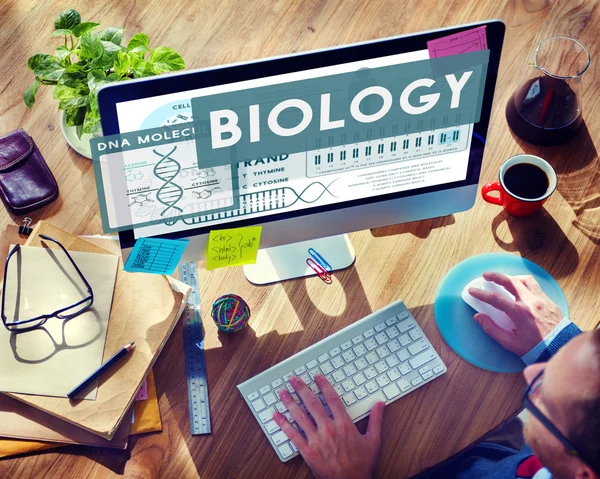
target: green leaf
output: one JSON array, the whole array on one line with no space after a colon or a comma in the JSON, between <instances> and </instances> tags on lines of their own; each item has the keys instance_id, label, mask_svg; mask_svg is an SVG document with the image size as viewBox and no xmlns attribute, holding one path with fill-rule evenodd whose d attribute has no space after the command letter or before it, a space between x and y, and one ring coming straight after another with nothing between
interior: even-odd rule
<instances>
[{"instance_id":1,"label":"green leaf","mask_svg":"<svg viewBox=\"0 0 600 479\"><path fill-rule=\"evenodd\" d=\"M102 57L96 61L96 64L103 67L106 71L113 67L113 64L117 56L118 52L122 50L122 47L111 42L107 41L101 41L103 46L104 50Z\"/></svg>"},{"instance_id":2,"label":"green leaf","mask_svg":"<svg viewBox=\"0 0 600 479\"><path fill-rule=\"evenodd\" d=\"M153 69L152 64L147 61L142 59L138 59L136 63L133 65L132 70L134 78L138 78L150 76L155 75L155 73Z\"/></svg>"},{"instance_id":3,"label":"green leaf","mask_svg":"<svg viewBox=\"0 0 600 479\"><path fill-rule=\"evenodd\" d=\"M181 55L169 47L159 47L151 51L148 61L152 64L154 72L158 74L168 71L173 71L185 69L185 63Z\"/></svg>"},{"instance_id":4,"label":"green leaf","mask_svg":"<svg viewBox=\"0 0 600 479\"><path fill-rule=\"evenodd\" d=\"M65 46L61 45L56 48L55 53L55 57L59 59L61 62L65 60L65 58L69 57L71 50Z\"/></svg>"},{"instance_id":5,"label":"green leaf","mask_svg":"<svg viewBox=\"0 0 600 479\"><path fill-rule=\"evenodd\" d=\"M100 25L99 23L91 22L84 22L79 24L74 28L73 29L72 33L75 37L79 38L80 37L84 34L89 32L96 28Z\"/></svg>"},{"instance_id":6,"label":"green leaf","mask_svg":"<svg viewBox=\"0 0 600 479\"><path fill-rule=\"evenodd\" d=\"M61 12L55 21L55 29L67 29L72 30L76 26L81 23L81 18L80 14L76 11L72 9L68 9Z\"/></svg>"},{"instance_id":7,"label":"green leaf","mask_svg":"<svg viewBox=\"0 0 600 479\"><path fill-rule=\"evenodd\" d=\"M35 54L28 59L28 68L34 71L43 61L49 60L53 57L52 56L48 54Z\"/></svg>"},{"instance_id":8,"label":"green leaf","mask_svg":"<svg viewBox=\"0 0 600 479\"><path fill-rule=\"evenodd\" d=\"M39 86L41 82L36 79L23 94L23 99L26 105L31 109L34 105L36 96Z\"/></svg>"},{"instance_id":9,"label":"green leaf","mask_svg":"<svg viewBox=\"0 0 600 479\"><path fill-rule=\"evenodd\" d=\"M76 65L71 65L66 68L65 71L59 80L59 84L67 86L71 88L77 89L81 94L87 94L89 90L87 83L87 73L82 66L75 64Z\"/></svg>"},{"instance_id":10,"label":"green leaf","mask_svg":"<svg viewBox=\"0 0 600 479\"><path fill-rule=\"evenodd\" d=\"M110 27L102 31L97 34L98 38L103 41L108 41L120 46L123 37L124 29L115 27Z\"/></svg>"},{"instance_id":11,"label":"green leaf","mask_svg":"<svg viewBox=\"0 0 600 479\"><path fill-rule=\"evenodd\" d=\"M81 107L79 108L75 108L66 110L66 114L65 118L67 126L73 126L82 125L84 120L87 108L85 107Z\"/></svg>"},{"instance_id":12,"label":"green leaf","mask_svg":"<svg viewBox=\"0 0 600 479\"><path fill-rule=\"evenodd\" d=\"M62 36L69 36L73 34L73 31L69 29L56 29L56 30L52 32L51 37Z\"/></svg>"},{"instance_id":13,"label":"green leaf","mask_svg":"<svg viewBox=\"0 0 600 479\"><path fill-rule=\"evenodd\" d=\"M81 90L77 88L73 88L66 85L59 84L54 87L53 92L53 98L60 100L67 100L81 96L82 96Z\"/></svg>"},{"instance_id":14,"label":"green leaf","mask_svg":"<svg viewBox=\"0 0 600 479\"><path fill-rule=\"evenodd\" d=\"M97 131L101 126L100 121L100 117L98 107L97 98L94 94L90 93L88 100L88 106L85 118L83 124L82 133L93 133Z\"/></svg>"},{"instance_id":15,"label":"green leaf","mask_svg":"<svg viewBox=\"0 0 600 479\"><path fill-rule=\"evenodd\" d=\"M88 98L87 94L84 96L79 96L63 100L59 100L59 107L58 105L59 110L65 110L87 106Z\"/></svg>"},{"instance_id":16,"label":"green leaf","mask_svg":"<svg viewBox=\"0 0 600 479\"><path fill-rule=\"evenodd\" d=\"M102 57L104 50L102 42L95 36L91 33L88 32L81 37L80 54L81 59L87 59L94 60Z\"/></svg>"},{"instance_id":17,"label":"green leaf","mask_svg":"<svg viewBox=\"0 0 600 479\"><path fill-rule=\"evenodd\" d=\"M123 51L119 51L115 60L113 67L116 74L121 77L127 74L130 68L131 64L130 56Z\"/></svg>"},{"instance_id":18,"label":"green leaf","mask_svg":"<svg viewBox=\"0 0 600 479\"><path fill-rule=\"evenodd\" d=\"M57 81L65 71L65 68L57 57L49 56L49 58L46 58L38 64L34 70L35 77L41 80L48 81Z\"/></svg>"},{"instance_id":19,"label":"green leaf","mask_svg":"<svg viewBox=\"0 0 600 479\"><path fill-rule=\"evenodd\" d=\"M130 39L127 45L126 51L131 51L137 48L136 52L140 52L139 47L145 47L141 50L145 52L148 50L149 38L146 34L142 33L137 33Z\"/></svg>"},{"instance_id":20,"label":"green leaf","mask_svg":"<svg viewBox=\"0 0 600 479\"><path fill-rule=\"evenodd\" d=\"M87 79L90 92L91 95L95 95L100 88L108 84L119 80L119 76L115 74L111 74L107 77L102 70L94 70L88 74L88 78Z\"/></svg>"}]
</instances>

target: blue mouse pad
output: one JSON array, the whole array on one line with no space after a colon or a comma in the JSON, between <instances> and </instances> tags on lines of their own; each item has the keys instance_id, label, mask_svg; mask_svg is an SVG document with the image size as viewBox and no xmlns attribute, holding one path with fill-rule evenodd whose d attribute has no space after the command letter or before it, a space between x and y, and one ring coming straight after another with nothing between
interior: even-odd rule
<instances>
[{"instance_id":1,"label":"blue mouse pad","mask_svg":"<svg viewBox=\"0 0 600 479\"><path fill-rule=\"evenodd\" d=\"M566 298L560 287L550 274L536 264L519 256L503 253L488 253L469 258L458 264L445 276L437 292L434 304L434 314L440 333L449 346L462 358L474 365L487 370L509 373L521 372L525 366L520 357L508 351L485 333L473 318L476 311L464 302L461 296L462 291L469 282L482 275L484 271L495 271L511 275L533 275L547 296L558 305L565 317L570 317Z\"/></svg>"}]
</instances>

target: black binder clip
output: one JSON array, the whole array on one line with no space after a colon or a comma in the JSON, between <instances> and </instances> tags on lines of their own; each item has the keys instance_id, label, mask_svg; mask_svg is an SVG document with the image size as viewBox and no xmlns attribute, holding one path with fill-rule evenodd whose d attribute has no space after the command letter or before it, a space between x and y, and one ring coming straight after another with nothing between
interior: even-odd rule
<instances>
[{"instance_id":1,"label":"black binder clip","mask_svg":"<svg viewBox=\"0 0 600 479\"><path fill-rule=\"evenodd\" d=\"M30 226L32 222L32 219L26 216L23 220L23 225L19 227L19 235L28 236L32 233L33 229Z\"/></svg>"}]
</instances>

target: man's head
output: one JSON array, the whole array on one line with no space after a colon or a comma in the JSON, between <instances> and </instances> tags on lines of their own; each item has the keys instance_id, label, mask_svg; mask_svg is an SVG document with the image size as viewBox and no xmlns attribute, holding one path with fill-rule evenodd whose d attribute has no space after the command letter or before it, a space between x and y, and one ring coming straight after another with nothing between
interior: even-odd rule
<instances>
[{"instance_id":1,"label":"man's head","mask_svg":"<svg viewBox=\"0 0 600 479\"><path fill-rule=\"evenodd\" d=\"M569 453L559 440L537 419L529 413L525 429L525 438L541 461L559 479L600 479L594 471L600 471L600 329L579 335L562 348L549 362L532 365L525 369L524 375L528 385L543 368L543 382L530 398L534 404L591 463L591 468Z\"/></svg>"}]
</instances>

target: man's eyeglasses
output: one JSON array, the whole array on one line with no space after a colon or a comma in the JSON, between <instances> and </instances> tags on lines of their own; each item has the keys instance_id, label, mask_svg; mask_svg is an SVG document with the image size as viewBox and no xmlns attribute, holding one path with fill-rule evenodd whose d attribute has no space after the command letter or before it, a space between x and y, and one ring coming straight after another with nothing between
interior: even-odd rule
<instances>
[{"instance_id":1,"label":"man's eyeglasses","mask_svg":"<svg viewBox=\"0 0 600 479\"><path fill-rule=\"evenodd\" d=\"M39 237L45 240L50 241L59 246L71 263L87 290L87 295L82 299L75 303L57 310L51 313L24 320L9 321L5 313L5 303L7 279L10 259L20 250L20 245L15 245L7 256L4 272L4 276L2 288L1 315L4 326L10 331L17 332L25 332L40 327L49 319L55 317L62 320L71 319L81 314L87 310L92 306L94 299L92 288L69 253L59 241L46 235L40 234Z\"/></svg>"},{"instance_id":2,"label":"man's eyeglasses","mask_svg":"<svg viewBox=\"0 0 600 479\"><path fill-rule=\"evenodd\" d=\"M529 385L523 397L523 407L529 411L534 416L562 443L569 453L577 457L588 466L592 467L585 457L580 454L572 443L561 432L543 412L535 405L531 399L533 395L540 387L542 385L544 369L537 374Z\"/></svg>"}]
</instances>

